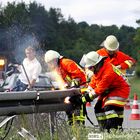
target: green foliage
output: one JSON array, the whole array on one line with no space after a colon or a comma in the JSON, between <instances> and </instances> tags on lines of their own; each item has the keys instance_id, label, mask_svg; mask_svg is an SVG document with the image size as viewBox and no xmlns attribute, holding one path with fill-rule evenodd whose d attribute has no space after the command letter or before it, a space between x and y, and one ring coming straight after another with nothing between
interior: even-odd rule
<instances>
[{"instance_id":1,"label":"green foliage","mask_svg":"<svg viewBox=\"0 0 140 140\"><path fill-rule=\"evenodd\" d=\"M139 130L135 129L126 129L123 131L117 130L113 130L109 133L105 132L101 132L98 128L89 127L85 127L76 125L72 126L68 126L65 122L65 124L62 124L62 126L59 126L58 129L56 129L52 136L53 140L71 140L75 138L77 140L88 140L89 136L89 134L99 135L103 137L103 140L119 140L117 139L124 140L132 140L130 139L138 140L140 136ZM49 140L51 139L49 130L50 129L46 129L40 136L36 134L39 133L41 133L42 130L40 129L39 132L35 131L30 134L34 134L37 139L38 140ZM11 132L6 139L7 140L22 140L24 139L17 134L18 129L16 125L14 125ZM41 128L42 125L43 127L47 124L41 123L40 124L40 128ZM41 118L37 120L34 121L39 121L40 123L40 119L43 119ZM30 129L29 127L28 130L32 131L31 127ZM44 123L47 120L43 120ZM30 119L31 122L31 118L27 118ZM35 123L37 122L33 122L31 123ZM28 119L27 121L29 121ZM59 121L61 121L60 119ZM47 126L45 127L47 128Z\"/></svg>"},{"instance_id":2,"label":"green foliage","mask_svg":"<svg viewBox=\"0 0 140 140\"><path fill-rule=\"evenodd\" d=\"M140 136L140 135L138 130L133 130L129 129L131 130L127 130L123 132L119 131L112 131L109 135L108 133L104 133L103 136L104 140L119 140L117 139L122 140L129 140L133 139L134 140L138 140Z\"/></svg>"},{"instance_id":3,"label":"green foliage","mask_svg":"<svg viewBox=\"0 0 140 140\"><path fill-rule=\"evenodd\" d=\"M140 78L138 77L133 77L129 79L131 86L130 98L133 99L134 98L134 94L135 92L138 96L140 100L140 87L139 89L140 85Z\"/></svg>"},{"instance_id":4,"label":"green foliage","mask_svg":"<svg viewBox=\"0 0 140 140\"><path fill-rule=\"evenodd\" d=\"M100 48L99 46L107 36L111 34L116 35L120 43L120 50L121 50L135 58L138 59L139 55L137 54L139 49L138 50L139 42L139 30L124 25L119 28L115 25L109 26L100 26L96 24L89 25L87 22L83 21L77 24L71 16L67 19L64 18L62 12L61 14L61 9L55 8L51 8L47 10L40 4L36 2L32 2L28 4L22 1L18 3L12 2L14 3L9 3L4 7L1 6L0 17L0 29L1 33L0 40L0 51L4 53L5 51L10 61L13 61L13 58L22 53L25 47L29 44L34 45L37 49L37 50L41 49L44 51L51 49L55 50L61 53L61 54L78 62L83 54L93 50L96 50Z\"/></svg>"},{"instance_id":5,"label":"green foliage","mask_svg":"<svg viewBox=\"0 0 140 140\"><path fill-rule=\"evenodd\" d=\"M139 64L136 68L136 73L137 77L139 77L140 79L140 66Z\"/></svg>"},{"instance_id":6,"label":"green foliage","mask_svg":"<svg viewBox=\"0 0 140 140\"><path fill-rule=\"evenodd\" d=\"M137 63L140 64L140 28L138 28L136 32L136 34L134 38L134 42L135 44L134 43L135 47L135 55L137 59Z\"/></svg>"},{"instance_id":7,"label":"green foliage","mask_svg":"<svg viewBox=\"0 0 140 140\"><path fill-rule=\"evenodd\" d=\"M118 40L120 41L120 50L124 51L126 54L130 54L129 55L134 57L135 58L138 58L136 57L135 56L136 50L137 49L135 45L133 40L135 36L136 32L136 30L132 27L128 27L123 25L120 29L117 36L118 36Z\"/></svg>"}]
</instances>

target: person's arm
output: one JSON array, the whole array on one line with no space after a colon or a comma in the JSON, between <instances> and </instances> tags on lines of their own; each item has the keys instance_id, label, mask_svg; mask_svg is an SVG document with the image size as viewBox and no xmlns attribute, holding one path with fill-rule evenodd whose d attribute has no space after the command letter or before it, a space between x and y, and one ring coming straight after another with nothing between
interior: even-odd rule
<instances>
[{"instance_id":1,"label":"person's arm","mask_svg":"<svg viewBox=\"0 0 140 140\"><path fill-rule=\"evenodd\" d=\"M133 58L127 55L122 52L119 52L119 56L121 60L122 58L122 61L124 62L120 63L121 64L117 66L117 68L125 70L126 69L128 69L132 67L136 62Z\"/></svg>"},{"instance_id":2,"label":"person's arm","mask_svg":"<svg viewBox=\"0 0 140 140\"><path fill-rule=\"evenodd\" d=\"M36 79L32 79L30 82L30 83L27 88L27 89L31 89L34 85L36 83Z\"/></svg>"},{"instance_id":3,"label":"person's arm","mask_svg":"<svg viewBox=\"0 0 140 140\"><path fill-rule=\"evenodd\" d=\"M65 64L65 69L68 73L71 78L71 80L75 80L80 84L86 83L86 76L84 70L73 61L71 60L67 60Z\"/></svg>"}]
</instances>

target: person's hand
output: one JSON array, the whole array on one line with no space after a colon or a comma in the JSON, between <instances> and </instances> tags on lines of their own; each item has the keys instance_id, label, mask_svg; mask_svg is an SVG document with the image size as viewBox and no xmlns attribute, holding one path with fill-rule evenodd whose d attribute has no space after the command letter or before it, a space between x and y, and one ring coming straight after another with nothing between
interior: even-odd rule
<instances>
[{"instance_id":1,"label":"person's hand","mask_svg":"<svg viewBox=\"0 0 140 140\"><path fill-rule=\"evenodd\" d=\"M81 106L82 104L86 104L87 102L91 102L99 95L95 94L94 90L93 90L89 92L85 91L85 92L82 96L81 94L70 96L72 97L66 97L64 101L64 102L68 104L71 103L75 106Z\"/></svg>"},{"instance_id":2,"label":"person's hand","mask_svg":"<svg viewBox=\"0 0 140 140\"><path fill-rule=\"evenodd\" d=\"M116 68L121 69L121 65L117 65Z\"/></svg>"},{"instance_id":3,"label":"person's hand","mask_svg":"<svg viewBox=\"0 0 140 140\"><path fill-rule=\"evenodd\" d=\"M69 99L70 103L71 103L76 106L80 106L84 103L82 101L82 97L79 93L78 95L71 96Z\"/></svg>"},{"instance_id":4,"label":"person's hand","mask_svg":"<svg viewBox=\"0 0 140 140\"><path fill-rule=\"evenodd\" d=\"M18 64L13 64L14 66L18 68L20 65Z\"/></svg>"},{"instance_id":5,"label":"person's hand","mask_svg":"<svg viewBox=\"0 0 140 140\"><path fill-rule=\"evenodd\" d=\"M29 86L23 91L31 91L32 87L31 89Z\"/></svg>"},{"instance_id":6,"label":"person's hand","mask_svg":"<svg viewBox=\"0 0 140 140\"><path fill-rule=\"evenodd\" d=\"M30 90L26 88L24 91L26 91L24 92L28 91Z\"/></svg>"},{"instance_id":7,"label":"person's hand","mask_svg":"<svg viewBox=\"0 0 140 140\"><path fill-rule=\"evenodd\" d=\"M87 94L81 95L80 94L71 96L72 97L66 97L64 102L68 104L70 103L74 105L75 106L81 106L82 104L86 104L87 102L91 102L93 99L89 96L88 92Z\"/></svg>"},{"instance_id":8,"label":"person's hand","mask_svg":"<svg viewBox=\"0 0 140 140\"><path fill-rule=\"evenodd\" d=\"M69 96L64 99L64 103L69 104L71 104L75 107L81 106L83 104L81 96L83 95L78 94L80 95L77 95Z\"/></svg>"},{"instance_id":9,"label":"person's hand","mask_svg":"<svg viewBox=\"0 0 140 140\"><path fill-rule=\"evenodd\" d=\"M82 99L83 104L84 103L91 102L98 96L95 92L94 89L90 90L89 89L85 89L85 90L84 92L84 88L81 92L83 94Z\"/></svg>"}]
</instances>

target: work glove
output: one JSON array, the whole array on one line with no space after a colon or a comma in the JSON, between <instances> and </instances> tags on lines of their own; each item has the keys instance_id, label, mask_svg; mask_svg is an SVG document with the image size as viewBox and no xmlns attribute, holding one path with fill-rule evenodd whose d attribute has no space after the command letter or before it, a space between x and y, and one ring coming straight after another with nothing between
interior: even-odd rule
<instances>
[{"instance_id":1,"label":"work glove","mask_svg":"<svg viewBox=\"0 0 140 140\"><path fill-rule=\"evenodd\" d=\"M82 102L84 103L91 102L98 96L95 92L94 89L88 89L90 88L86 89L88 88L84 88L82 89L81 90L81 94L83 95L82 98Z\"/></svg>"},{"instance_id":2,"label":"work glove","mask_svg":"<svg viewBox=\"0 0 140 140\"><path fill-rule=\"evenodd\" d=\"M77 79L73 79L71 82L70 88L71 87L75 87L75 88L79 87L79 81Z\"/></svg>"},{"instance_id":3,"label":"work glove","mask_svg":"<svg viewBox=\"0 0 140 140\"><path fill-rule=\"evenodd\" d=\"M94 100L97 96L92 94L93 93L89 93L87 92L83 95L75 95L70 97L69 100L73 105L77 106L81 106L83 104L87 104L85 103L90 102Z\"/></svg>"},{"instance_id":4,"label":"work glove","mask_svg":"<svg viewBox=\"0 0 140 140\"><path fill-rule=\"evenodd\" d=\"M69 98L69 101L75 106L81 106L83 104L82 99L82 95L78 94L79 95L74 95Z\"/></svg>"},{"instance_id":5,"label":"work glove","mask_svg":"<svg viewBox=\"0 0 140 140\"><path fill-rule=\"evenodd\" d=\"M82 103L84 104L88 102L92 102L94 98L93 99L93 95L87 92L82 96Z\"/></svg>"}]
</instances>

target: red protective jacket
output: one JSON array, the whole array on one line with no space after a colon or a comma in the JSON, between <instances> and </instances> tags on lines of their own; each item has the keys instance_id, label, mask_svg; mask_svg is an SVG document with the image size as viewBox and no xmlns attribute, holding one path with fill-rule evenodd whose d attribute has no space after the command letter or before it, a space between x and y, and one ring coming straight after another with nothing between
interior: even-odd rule
<instances>
[{"instance_id":1,"label":"red protective jacket","mask_svg":"<svg viewBox=\"0 0 140 140\"><path fill-rule=\"evenodd\" d=\"M70 82L69 79L70 77L70 80L74 79L78 79L78 80L81 86L82 85L84 84L82 83L86 83L86 77L85 72L81 69L83 68L81 68L72 60L65 58L61 58L59 62L59 70L62 77L67 83Z\"/></svg>"},{"instance_id":2,"label":"red protective jacket","mask_svg":"<svg viewBox=\"0 0 140 140\"><path fill-rule=\"evenodd\" d=\"M115 69L116 69L111 63L107 62L108 63L104 63L104 64L101 68L99 72L93 76L90 83L89 82L89 86L93 88L94 89L96 94L99 95L99 99L102 96L106 98L104 99L109 99L111 97L120 98L120 97L125 100L128 98L130 90L130 88L128 84L124 78L121 74L122 73L118 74ZM104 96L105 92L109 92L106 95L105 94ZM124 105L123 103L122 107ZM104 103L105 104L106 100ZM119 103L121 104L120 101ZM113 104L115 103L110 103ZM115 102L116 104L116 101Z\"/></svg>"},{"instance_id":3,"label":"red protective jacket","mask_svg":"<svg viewBox=\"0 0 140 140\"><path fill-rule=\"evenodd\" d=\"M121 65L121 69L124 70L125 70L131 67L133 62L133 65L136 61L131 57L127 55L120 51L117 51L113 58L110 58L109 54L108 53L105 48L103 48L99 50L98 49L97 53L102 56L107 56L106 62L109 62L116 66L119 65ZM131 64L129 61L129 60L132 62Z\"/></svg>"}]
</instances>

